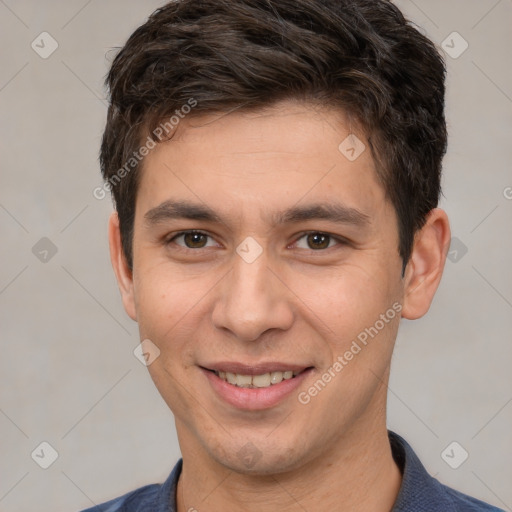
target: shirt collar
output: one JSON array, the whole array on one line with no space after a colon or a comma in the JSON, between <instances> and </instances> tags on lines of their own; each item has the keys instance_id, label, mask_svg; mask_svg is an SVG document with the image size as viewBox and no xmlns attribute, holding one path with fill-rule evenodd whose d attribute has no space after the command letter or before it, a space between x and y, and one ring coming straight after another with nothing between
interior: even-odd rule
<instances>
[{"instance_id":1,"label":"shirt collar","mask_svg":"<svg viewBox=\"0 0 512 512\"><path fill-rule=\"evenodd\" d=\"M402 474L402 481L398 496L391 512L422 512L426 510L448 512L456 512L454 505L443 490L443 486L437 480L430 476L409 444L400 436L394 432L388 431L393 456ZM154 505L154 512L176 512L177 508L176 500L177 490L177 483L182 470L182 459L180 459L165 482L161 486Z\"/></svg>"},{"instance_id":2,"label":"shirt collar","mask_svg":"<svg viewBox=\"0 0 512 512\"><path fill-rule=\"evenodd\" d=\"M421 512L425 510L449 512L456 512L453 502L447 496L443 485L431 476L430 476L409 444L401 437L394 432L388 431L389 438L394 459L402 473L402 481L398 496L393 507L392 512Z\"/></svg>"}]
</instances>

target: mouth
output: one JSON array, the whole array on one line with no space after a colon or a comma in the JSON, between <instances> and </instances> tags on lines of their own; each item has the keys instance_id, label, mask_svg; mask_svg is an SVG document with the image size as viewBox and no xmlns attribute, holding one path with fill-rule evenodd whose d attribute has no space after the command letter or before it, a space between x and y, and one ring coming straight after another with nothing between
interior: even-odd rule
<instances>
[{"instance_id":1,"label":"mouth","mask_svg":"<svg viewBox=\"0 0 512 512\"><path fill-rule=\"evenodd\" d=\"M225 402L238 409L253 411L267 409L276 406L297 390L314 371L314 366L301 366L282 363L273 363L254 365L244 365L237 363L220 363L200 367L216 395Z\"/></svg>"}]
</instances>

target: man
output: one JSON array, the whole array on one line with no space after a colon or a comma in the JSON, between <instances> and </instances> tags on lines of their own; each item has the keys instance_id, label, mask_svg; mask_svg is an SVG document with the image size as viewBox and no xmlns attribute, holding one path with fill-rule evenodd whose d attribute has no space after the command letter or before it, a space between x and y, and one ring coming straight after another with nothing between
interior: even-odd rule
<instances>
[{"instance_id":1,"label":"man","mask_svg":"<svg viewBox=\"0 0 512 512\"><path fill-rule=\"evenodd\" d=\"M441 162L446 149L444 109L444 62L431 42L410 25L395 6L386 0L177 0L156 11L130 38L117 56L107 77L111 102L101 149L102 172L117 207L109 222L111 257L126 311L139 325L142 348L153 381L174 415L182 456L165 483L147 486L89 510L118 511L352 511L477 511L498 509L446 487L429 476L406 441L386 428L386 395L391 356L401 318L418 319L428 311L441 278L451 235L446 213L439 208Z\"/></svg>"}]
</instances>

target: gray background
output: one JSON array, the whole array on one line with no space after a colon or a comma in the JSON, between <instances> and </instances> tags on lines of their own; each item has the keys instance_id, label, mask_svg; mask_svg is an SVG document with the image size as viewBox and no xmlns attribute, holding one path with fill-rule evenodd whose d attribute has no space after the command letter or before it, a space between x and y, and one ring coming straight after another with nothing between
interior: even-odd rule
<instances>
[{"instance_id":1,"label":"gray background","mask_svg":"<svg viewBox=\"0 0 512 512\"><path fill-rule=\"evenodd\" d=\"M75 511L124 493L138 486L163 480L179 456L172 415L152 384L146 369L132 354L139 340L136 325L124 314L109 260L106 229L111 206L110 199L96 200L91 191L101 184L97 156L106 110L102 80L108 68L108 49L122 44L133 30L162 2L126 0L47 0L0 0L1 65L0 70L1 159L0 220L1 237L0 312L2 349L0 411L0 511ZM441 285L428 315L414 322L403 321L394 358L389 397L389 426L409 440L430 472L446 484L512 511L511 465L512 381L512 296L511 255L512 181L512 78L510 65L512 13L512 0L402 0L396 3L440 46L446 40L452 54L461 50L461 40L448 35L457 30L470 46L459 58L446 57L449 70L447 107L451 143L445 163L443 208L448 212L456 242ZM455 440L470 454L468 460L453 470L440 455ZM44 471L30 455L45 440L58 452L58 459ZM45 60L30 45L46 30L60 46ZM460 448L454 449L451 462L460 458Z\"/></svg>"}]
</instances>

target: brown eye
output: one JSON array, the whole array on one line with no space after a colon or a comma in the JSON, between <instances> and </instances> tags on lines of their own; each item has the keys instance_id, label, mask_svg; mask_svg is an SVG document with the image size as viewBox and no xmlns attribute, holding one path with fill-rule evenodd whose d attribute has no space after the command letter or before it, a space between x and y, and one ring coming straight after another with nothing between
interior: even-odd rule
<instances>
[{"instance_id":1,"label":"brown eye","mask_svg":"<svg viewBox=\"0 0 512 512\"><path fill-rule=\"evenodd\" d=\"M310 248L314 250L328 248L331 238L330 236L325 234L319 233L311 233L307 235L307 241Z\"/></svg>"},{"instance_id":2,"label":"brown eye","mask_svg":"<svg viewBox=\"0 0 512 512\"><path fill-rule=\"evenodd\" d=\"M190 232L183 235L184 243L190 248L201 248L205 246L207 236L201 233Z\"/></svg>"},{"instance_id":3,"label":"brown eye","mask_svg":"<svg viewBox=\"0 0 512 512\"><path fill-rule=\"evenodd\" d=\"M204 233L196 231L188 231L179 233L170 239L167 243L167 245L174 243L180 247L187 249L199 249L207 247L213 244L208 245L208 239L212 237ZM182 242L178 242L178 240L183 240Z\"/></svg>"},{"instance_id":4,"label":"brown eye","mask_svg":"<svg viewBox=\"0 0 512 512\"><path fill-rule=\"evenodd\" d=\"M345 245L343 240L326 233L320 232L310 232L302 235L294 244L297 248L316 251L330 248L335 245Z\"/></svg>"}]
</instances>

